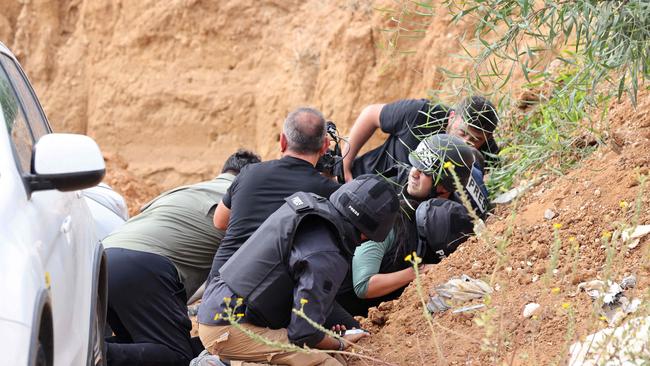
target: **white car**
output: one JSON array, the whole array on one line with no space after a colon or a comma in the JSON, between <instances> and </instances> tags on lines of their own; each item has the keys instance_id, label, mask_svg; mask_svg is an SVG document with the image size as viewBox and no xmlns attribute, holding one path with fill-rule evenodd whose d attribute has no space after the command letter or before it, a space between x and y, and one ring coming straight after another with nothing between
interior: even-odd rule
<instances>
[{"instance_id":1,"label":"white car","mask_svg":"<svg viewBox=\"0 0 650 366\"><path fill-rule=\"evenodd\" d=\"M106 294L105 257L96 230L93 214L102 218L108 206L97 207L91 212L86 201L93 197L80 191L97 185L104 175L105 167L102 155L96 143L89 136L53 133L33 90L13 54L0 42L0 190L0 365L55 365L60 366L105 364L103 327L106 313ZM122 218L115 220L113 225L119 225L125 218L125 207L109 210Z\"/></svg>"}]
</instances>

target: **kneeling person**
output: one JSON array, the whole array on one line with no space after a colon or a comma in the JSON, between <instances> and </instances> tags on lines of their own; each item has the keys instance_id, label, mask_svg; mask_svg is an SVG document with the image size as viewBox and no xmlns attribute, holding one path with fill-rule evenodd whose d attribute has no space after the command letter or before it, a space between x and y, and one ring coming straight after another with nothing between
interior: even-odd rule
<instances>
[{"instance_id":1,"label":"kneeling person","mask_svg":"<svg viewBox=\"0 0 650 366\"><path fill-rule=\"evenodd\" d=\"M352 278L343 285L336 300L351 314L366 316L369 308L399 297L406 286L416 278L412 264L404 261L405 256L415 252L427 264L435 264L455 250L473 231L473 220L461 200L449 170L452 166L477 215L484 218L489 206L480 170L476 168L476 160L481 157L476 150L458 137L442 134L429 137L421 142L410 157L410 161L413 166L410 170L403 169L397 180L404 185L400 213L392 230L383 242L367 242L356 248L352 264ZM425 271L430 267L425 265L421 270Z\"/></svg>"},{"instance_id":2,"label":"kneeling person","mask_svg":"<svg viewBox=\"0 0 650 366\"><path fill-rule=\"evenodd\" d=\"M200 349L200 341L190 339L191 322L188 316L186 304L187 300L207 278L214 255L225 233L212 225L214 210L235 177L244 166L261 161L253 152L241 150L227 158L220 175L213 180L177 188L162 194L144 206L140 214L132 218L103 241L107 260L108 304L107 321L116 336L107 339L107 362L109 366L136 365L171 365L186 366L197 353L194 349Z\"/></svg>"},{"instance_id":3,"label":"kneeling person","mask_svg":"<svg viewBox=\"0 0 650 366\"><path fill-rule=\"evenodd\" d=\"M347 345L318 331L305 320L292 312L293 308L299 309L304 305L305 314L314 322L322 324L332 310L336 294L347 272L354 248L365 238L377 241L384 240L394 222L398 208L398 201L390 183L376 176L363 176L344 185L332 194L329 201L316 195L299 192L286 199L286 203L270 216L234 255L220 269L220 275L212 280L205 292L199 312L199 337L208 351L228 359L269 362L273 364L302 365L339 365L338 361L324 353L299 353L259 344L230 324L223 316L231 309L245 315L239 320L243 327L268 339L326 350L343 350ZM345 336L351 342L358 340L363 334Z\"/></svg>"}]
</instances>

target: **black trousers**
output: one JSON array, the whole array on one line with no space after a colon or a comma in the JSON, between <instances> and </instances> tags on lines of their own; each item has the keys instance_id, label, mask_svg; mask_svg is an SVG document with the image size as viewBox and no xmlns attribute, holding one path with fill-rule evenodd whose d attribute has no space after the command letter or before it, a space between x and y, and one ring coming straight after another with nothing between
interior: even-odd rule
<instances>
[{"instance_id":1,"label":"black trousers","mask_svg":"<svg viewBox=\"0 0 650 366\"><path fill-rule=\"evenodd\" d=\"M107 362L109 366L121 366L134 365L187 366L189 362L200 350L200 341L190 339L191 322L187 314L185 287L179 280L177 271L170 260L160 255L119 248L108 248L106 252L108 273L108 306L107 321L116 336L107 338Z\"/></svg>"}]
</instances>

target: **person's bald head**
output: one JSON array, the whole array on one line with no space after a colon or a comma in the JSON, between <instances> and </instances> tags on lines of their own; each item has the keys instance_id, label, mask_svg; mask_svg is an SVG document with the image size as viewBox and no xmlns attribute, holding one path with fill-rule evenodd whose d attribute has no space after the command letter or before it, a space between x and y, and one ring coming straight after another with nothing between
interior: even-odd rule
<instances>
[{"instance_id":1,"label":"person's bald head","mask_svg":"<svg viewBox=\"0 0 650 366\"><path fill-rule=\"evenodd\" d=\"M285 136L288 150L302 154L313 154L320 153L324 144L326 137L326 122L321 112L315 109L306 107L301 107L290 113L284 121L283 134Z\"/></svg>"}]
</instances>

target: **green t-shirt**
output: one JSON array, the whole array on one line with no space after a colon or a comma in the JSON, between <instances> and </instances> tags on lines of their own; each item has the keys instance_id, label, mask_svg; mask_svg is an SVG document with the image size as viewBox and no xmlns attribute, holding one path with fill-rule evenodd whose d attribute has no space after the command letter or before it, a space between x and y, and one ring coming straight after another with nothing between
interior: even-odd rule
<instances>
[{"instance_id":1,"label":"green t-shirt","mask_svg":"<svg viewBox=\"0 0 650 366\"><path fill-rule=\"evenodd\" d=\"M105 248L117 247L161 255L170 259L177 269L181 280L185 286L188 299L205 280L211 268L213 257L223 238L224 232L215 228L213 224L214 209L236 176L230 174L222 174L213 180L177 188L162 194L144 206L141 213L131 219L116 231L102 241Z\"/></svg>"},{"instance_id":2,"label":"green t-shirt","mask_svg":"<svg viewBox=\"0 0 650 366\"><path fill-rule=\"evenodd\" d=\"M355 294L360 298L366 298L369 281L372 276L379 273L382 261L384 256L395 244L396 236L392 229L386 238L383 242L366 241L356 248L352 263L352 275Z\"/></svg>"}]
</instances>

